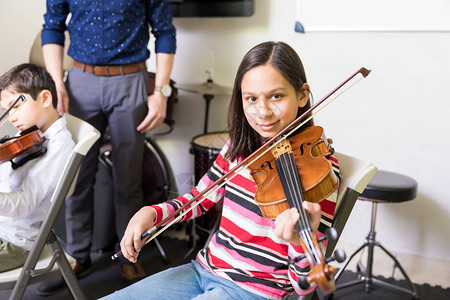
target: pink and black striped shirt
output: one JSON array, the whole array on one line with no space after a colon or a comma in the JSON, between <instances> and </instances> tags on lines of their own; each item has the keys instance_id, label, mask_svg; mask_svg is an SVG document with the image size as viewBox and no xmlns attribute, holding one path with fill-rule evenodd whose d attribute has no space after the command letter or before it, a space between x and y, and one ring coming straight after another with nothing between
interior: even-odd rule
<instances>
[{"instance_id":1,"label":"pink and black striped shirt","mask_svg":"<svg viewBox=\"0 0 450 300\"><path fill-rule=\"evenodd\" d=\"M223 198L223 206L219 230L214 235L207 248L200 251L197 256L197 260L205 267L218 276L232 281L244 289L269 299L283 299L295 289L299 295L307 294L312 291L313 287L308 290L301 290L297 283L299 276L307 275L309 271L309 262L305 259L293 264L286 262L304 252L301 246L288 243L277 236L274 231L274 221L263 217L259 207L254 200L256 185L252 179L249 170L245 169L235 176L223 186L211 194L181 220L183 221L200 216ZM230 162L224 159L229 143L229 141L221 151L212 166L195 187L189 193L167 202L152 206L157 212L157 223L202 191L237 165L238 161ZM331 196L321 202L322 218L319 228L318 237L332 224L337 195L337 189ZM330 155L329 159L335 172L339 177L339 165L337 159Z\"/></svg>"}]
</instances>

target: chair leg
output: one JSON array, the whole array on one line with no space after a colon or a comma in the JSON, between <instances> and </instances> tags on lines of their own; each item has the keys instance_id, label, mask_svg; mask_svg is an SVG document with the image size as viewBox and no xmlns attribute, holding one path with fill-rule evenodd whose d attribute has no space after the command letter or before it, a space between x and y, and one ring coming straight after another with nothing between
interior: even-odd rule
<instances>
[{"instance_id":1,"label":"chair leg","mask_svg":"<svg viewBox=\"0 0 450 300\"><path fill-rule=\"evenodd\" d=\"M71 293L75 300L83 300L87 298L83 290L82 290L78 280L65 255L62 247L57 240L56 235L51 231L47 244L48 244L54 257L57 257L57 263L62 276L64 279Z\"/></svg>"},{"instance_id":2,"label":"chair leg","mask_svg":"<svg viewBox=\"0 0 450 300\"><path fill-rule=\"evenodd\" d=\"M154 241L163 258L166 263L169 263L169 260L166 254L165 253L165 252L157 238L154 238Z\"/></svg>"},{"instance_id":3,"label":"chair leg","mask_svg":"<svg viewBox=\"0 0 450 300\"><path fill-rule=\"evenodd\" d=\"M192 246L187 252L184 256L183 259L184 259L188 258L196 249L197 247L197 243L196 224L196 220L195 218L191 220L190 219L191 224L191 228L190 238L192 242Z\"/></svg>"},{"instance_id":4,"label":"chair leg","mask_svg":"<svg viewBox=\"0 0 450 300\"><path fill-rule=\"evenodd\" d=\"M214 234L219 228L221 219L221 212L217 217L214 223L212 228L210 230L206 241L203 247L205 249L206 249Z\"/></svg>"}]
</instances>

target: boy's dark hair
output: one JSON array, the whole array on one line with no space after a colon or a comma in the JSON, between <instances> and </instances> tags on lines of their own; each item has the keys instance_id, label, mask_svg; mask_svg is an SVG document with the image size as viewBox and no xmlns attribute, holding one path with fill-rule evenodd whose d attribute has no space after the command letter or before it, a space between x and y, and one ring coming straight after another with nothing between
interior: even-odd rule
<instances>
[{"instance_id":1,"label":"boy's dark hair","mask_svg":"<svg viewBox=\"0 0 450 300\"><path fill-rule=\"evenodd\" d=\"M48 90L51 92L53 101L53 107L57 108L57 96L55 84L50 74L43 68L33 64L26 63L17 66L11 69L0 77L0 92L6 89L20 93L25 93L30 95L35 101L37 98L39 93L43 90Z\"/></svg>"},{"instance_id":2,"label":"boy's dark hair","mask_svg":"<svg viewBox=\"0 0 450 300\"><path fill-rule=\"evenodd\" d=\"M303 84L307 82L305 71L300 58L293 48L287 44L282 42L277 42L269 41L257 45L247 52L238 68L234 84L228 116L228 122L230 138L230 145L225 157L232 161L240 157L247 157L259 148L263 143L262 139L256 131L251 127L246 118L243 110L241 85L244 75L253 68L269 64L282 74L285 78L294 88L296 92L300 94ZM310 100L306 105L298 110L297 116L301 115L311 107ZM305 126L313 125L312 119Z\"/></svg>"}]
</instances>

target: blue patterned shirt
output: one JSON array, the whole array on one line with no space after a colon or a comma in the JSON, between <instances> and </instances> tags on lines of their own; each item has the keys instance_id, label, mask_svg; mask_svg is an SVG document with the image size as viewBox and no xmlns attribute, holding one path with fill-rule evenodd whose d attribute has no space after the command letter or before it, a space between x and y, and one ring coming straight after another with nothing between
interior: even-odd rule
<instances>
[{"instance_id":1,"label":"blue patterned shirt","mask_svg":"<svg viewBox=\"0 0 450 300\"><path fill-rule=\"evenodd\" d=\"M96 65L115 65L142 62L149 58L150 53L147 47L149 40L149 25L155 38L155 53L175 53L176 47L176 35L175 28L172 23L172 15L168 1L164 0L47 0L47 11L44 16L45 21L41 35L42 45L49 44L55 44L64 45L64 31L68 29L71 40L68 55L80 62ZM70 13L71 17L66 27L66 21Z\"/></svg>"}]
</instances>

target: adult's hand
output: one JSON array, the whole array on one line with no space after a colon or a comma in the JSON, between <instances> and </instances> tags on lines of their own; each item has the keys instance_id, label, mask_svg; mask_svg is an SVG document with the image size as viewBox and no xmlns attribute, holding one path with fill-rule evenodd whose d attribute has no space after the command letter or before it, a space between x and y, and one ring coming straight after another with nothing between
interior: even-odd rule
<instances>
[{"instance_id":1,"label":"adult's hand","mask_svg":"<svg viewBox=\"0 0 450 300\"><path fill-rule=\"evenodd\" d=\"M148 96L148 112L146 116L142 122L138 125L137 130L142 133L144 133L151 129L155 128L163 122L166 116L167 98L163 96L161 92L154 92L153 94Z\"/></svg>"}]
</instances>

